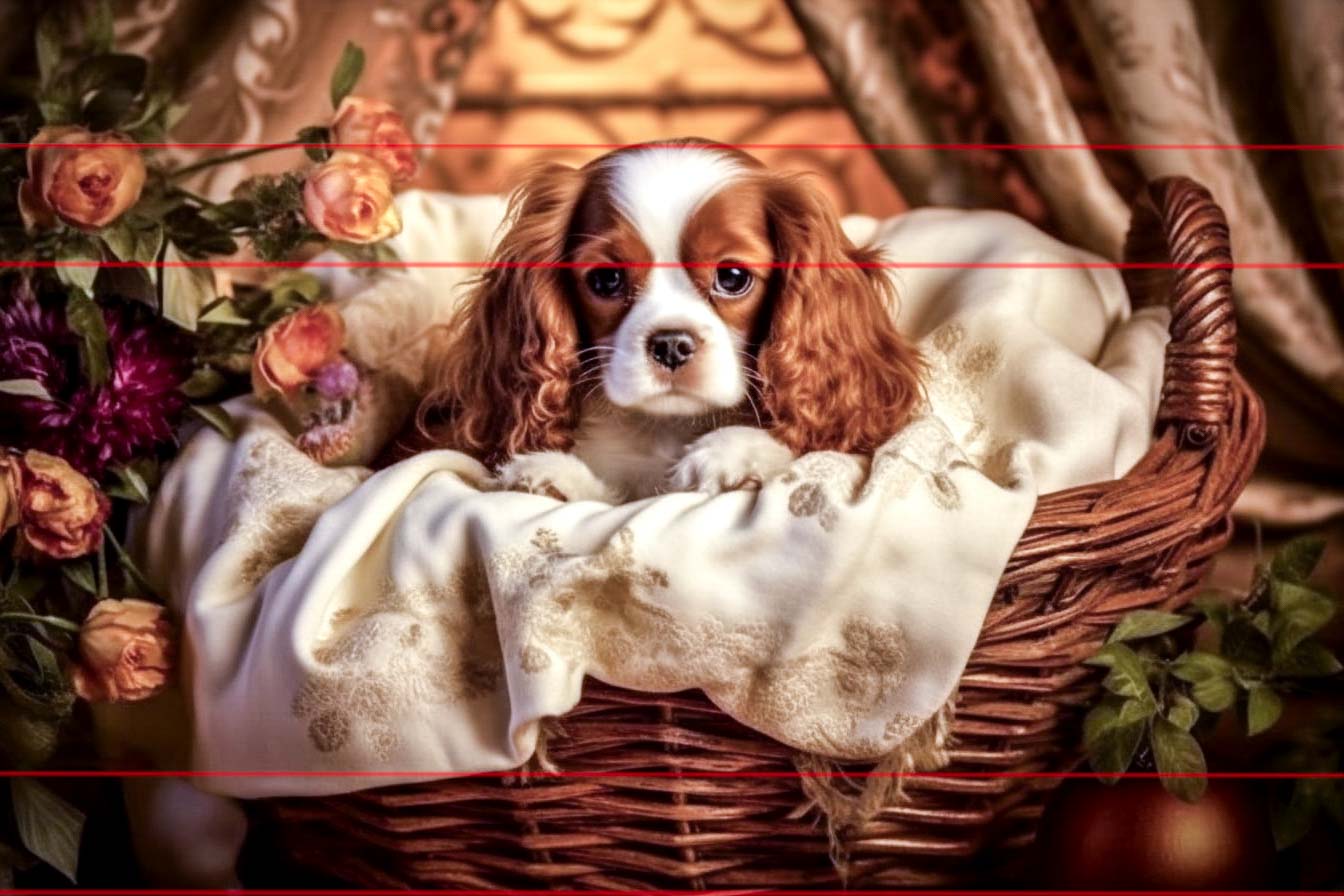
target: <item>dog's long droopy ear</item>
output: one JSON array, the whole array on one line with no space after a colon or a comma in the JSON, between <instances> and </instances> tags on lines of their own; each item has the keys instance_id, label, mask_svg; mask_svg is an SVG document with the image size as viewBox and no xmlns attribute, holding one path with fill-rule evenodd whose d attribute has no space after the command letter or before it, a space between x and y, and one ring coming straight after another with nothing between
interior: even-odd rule
<instances>
[{"instance_id":1,"label":"dog's long droopy ear","mask_svg":"<svg viewBox=\"0 0 1344 896\"><path fill-rule=\"evenodd\" d=\"M577 397L572 387L578 349L577 325L566 294L565 271L556 266L565 256L568 229L586 178L582 172L564 165L552 164L534 170L512 197L506 222L510 225L479 278L450 323L434 335L430 353L429 390L419 409L420 429L427 430L427 419L442 420L431 429L436 443L473 454L491 466L516 453L570 448L578 416Z\"/></svg>"},{"instance_id":2,"label":"dog's long droopy ear","mask_svg":"<svg viewBox=\"0 0 1344 896\"><path fill-rule=\"evenodd\" d=\"M765 175L767 211L779 267L774 273L775 304L758 358L764 404L771 418L771 432L794 451L831 450L870 453L905 425L920 395L921 361L916 351L894 327L896 296L887 274L878 267L880 251L855 247L841 230L838 217L826 196L796 175Z\"/></svg>"}]
</instances>

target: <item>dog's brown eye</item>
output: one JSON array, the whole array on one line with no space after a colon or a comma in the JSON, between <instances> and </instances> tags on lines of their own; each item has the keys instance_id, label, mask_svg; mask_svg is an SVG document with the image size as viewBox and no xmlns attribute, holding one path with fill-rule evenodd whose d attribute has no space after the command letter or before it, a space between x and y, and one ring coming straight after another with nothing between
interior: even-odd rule
<instances>
[{"instance_id":1,"label":"dog's brown eye","mask_svg":"<svg viewBox=\"0 0 1344 896\"><path fill-rule=\"evenodd\" d=\"M724 297L737 297L746 293L751 287L753 280L752 274L744 268L736 265L721 265L716 268L714 287L714 292Z\"/></svg>"},{"instance_id":2,"label":"dog's brown eye","mask_svg":"<svg viewBox=\"0 0 1344 896\"><path fill-rule=\"evenodd\" d=\"M624 271L619 268L611 267L601 267L590 270L586 275L586 283L590 291L601 298L618 298L624 294L626 281Z\"/></svg>"}]
</instances>

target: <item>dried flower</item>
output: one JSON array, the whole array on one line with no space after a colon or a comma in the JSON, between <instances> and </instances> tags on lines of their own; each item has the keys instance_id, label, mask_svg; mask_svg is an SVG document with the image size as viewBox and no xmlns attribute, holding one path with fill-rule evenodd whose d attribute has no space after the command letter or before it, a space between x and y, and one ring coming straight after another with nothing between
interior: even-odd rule
<instances>
[{"instance_id":1,"label":"dried flower","mask_svg":"<svg viewBox=\"0 0 1344 896\"><path fill-rule=\"evenodd\" d=\"M101 600L91 610L84 622L79 637L80 662L72 671L74 689L82 699L97 702L126 702L146 699L160 692L166 685L173 667L173 646L172 629L162 606L140 600Z\"/></svg>"},{"instance_id":2,"label":"dried flower","mask_svg":"<svg viewBox=\"0 0 1344 896\"><path fill-rule=\"evenodd\" d=\"M401 220L393 202L391 174L385 166L368 156L353 152L338 151L309 174L303 189L303 204L306 218L315 229L328 238L362 244L380 241L401 232Z\"/></svg>"},{"instance_id":3,"label":"dried flower","mask_svg":"<svg viewBox=\"0 0 1344 896\"><path fill-rule=\"evenodd\" d=\"M83 128L71 126L49 126L41 129L30 141L27 152L28 178L20 183L18 194L20 212L26 228L33 230L51 227L57 218L79 229L91 231L106 226L138 201L147 172L136 145L123 135L112 133L92 133Z\"/></svg>"},{"instance_id":4,"label":"dried flower","mask_svg":"<svg viewBox=\"0 0 1344 896\"><path fill-rule=\"evenodd\" d=\"M71 559L96 551L102 542L104 525L110 512L110 501L92 482L62 459L39 451L28 450L19 458L10 461L17 469L18 524L23 543L37 552L56 559Z\"/></svg>"},{"instance_id":5,"label":"dried flower","mask_svg":"<svg viewBox=\"0 0 1344 896\"><path fill-rule=\"evenodd\" d=\"M7 453L0 453L0 537L19 523L19 498L20 476L17 459Z\"/></svg>"},{"instance_id":6,"label":"dried flower","mask_svg":"<svg viewBox=\"0 0 1344 896\"><path fill-rule=\"evenodd\" d=\"M324 304L303 308L274 323L262 334L253 357L252 380L254 394L264 397L270 394L289 392L311 381L325 365L339 361L345 338L344 320L333 306Z\"/></svg>"},{"instance_id":7,"label":"dried flower","mask_svg":"<svg viewBox=\"0 0 1344 896\"><path fill-rule=\"evenodd\" d=\"M141 456L173 438L175 425L188 401L176 388L191 374L191 356L180 335L160 323L143 321L127 309L104 308L110 365L109 380L99 387L92 387L81 374L77 340L70 331L57 304L38 301L24 284L0 309L0 379L31 378L43 384L51 399L0 394L0 443L32 447L63 457L81 472L99 479L106 469Z\"/></svg>"},{"instance_id":8,"label":"dried flower","mask_svg":"<svg viewBox=\"0 0 1344 896\"><path fill-rule=\"evenodd\" d=\"M372 156L389 170L393 183L402 184L414 178L418 168L410 134L400 113L387 102L356 96L347 96L338 107L331 128L334 141L339 144L366 144L354 151Z\"/></svg>"}]
</instances>

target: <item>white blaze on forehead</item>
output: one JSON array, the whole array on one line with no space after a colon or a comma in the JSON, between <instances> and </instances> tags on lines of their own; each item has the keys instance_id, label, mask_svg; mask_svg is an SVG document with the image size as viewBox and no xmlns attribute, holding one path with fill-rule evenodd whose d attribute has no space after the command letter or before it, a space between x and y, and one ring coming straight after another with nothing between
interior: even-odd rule
<instances>
[{"instance_id":1,"label":"white blaze on forehead","mask_svg":"<svg viewBox=\"0 0 1344 896\"><path fill-rule=\"evenodd\" d=\"M639 232L655 262L679 262L681 233L687 221L696 209L742 171L742 165L729 155L712 149L671 146L645 148L620 153L615 157L613 187L614 199L620 210Z\"/></svg>"}]
</instances>

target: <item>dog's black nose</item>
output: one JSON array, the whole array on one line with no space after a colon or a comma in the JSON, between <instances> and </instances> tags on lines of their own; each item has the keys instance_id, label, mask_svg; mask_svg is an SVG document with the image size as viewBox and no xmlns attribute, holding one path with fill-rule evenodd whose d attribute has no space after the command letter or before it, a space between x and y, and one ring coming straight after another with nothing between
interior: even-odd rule
<instances>
[{"instance_id":1,"label":"dog's black nose","mask_svg":"<svg viewBox=\"0 0 1344 896\"><path fill-rule=\"evenodd\" d=\"M662 330L651 334L648 343L648 351L654 361L670 370L675 370L686 363L693 356L698 344L696 338L689 332L682 330Z\"/></svg>"}]
</instances>

